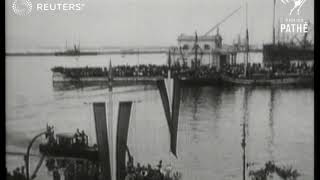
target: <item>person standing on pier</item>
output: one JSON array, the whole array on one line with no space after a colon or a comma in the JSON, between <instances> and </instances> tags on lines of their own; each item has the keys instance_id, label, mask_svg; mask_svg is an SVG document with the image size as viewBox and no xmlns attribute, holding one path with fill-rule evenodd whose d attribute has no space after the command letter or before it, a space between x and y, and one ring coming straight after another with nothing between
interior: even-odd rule
<instances>
[{"instance_id":1,"label":"person standing on pier","mask_svg":"<svg viewBox=\"0 0 320 180\"><path fill-rule=\"evenodd\" d=\"M60 180L61 179L60 174L56 168L53 172L53 180Z\"/></svg>"}]
</instances>

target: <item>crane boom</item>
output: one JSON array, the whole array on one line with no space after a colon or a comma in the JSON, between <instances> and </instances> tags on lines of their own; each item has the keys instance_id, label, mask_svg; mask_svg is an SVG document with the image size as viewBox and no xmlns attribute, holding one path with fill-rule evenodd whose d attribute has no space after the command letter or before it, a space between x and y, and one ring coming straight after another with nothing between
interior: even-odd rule
<instances>
[{"instance_id":1,"label":"crane boom","mask_svg":"<svg viewBox=\"0 0 320 180\"><path fill-rule=\"evenodd\" d=\"M235 10L230 14L218 23L214 26L207 32L203 35L206 36L219 26L221 24L233 15L239 10L241 9L241 6Z\"/></svg>"}]
</instances>

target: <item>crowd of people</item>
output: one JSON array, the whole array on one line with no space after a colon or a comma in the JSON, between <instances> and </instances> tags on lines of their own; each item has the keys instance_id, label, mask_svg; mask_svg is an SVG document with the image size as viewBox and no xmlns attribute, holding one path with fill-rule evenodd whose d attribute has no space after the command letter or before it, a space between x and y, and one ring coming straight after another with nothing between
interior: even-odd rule
<instances>
[{"instance_id":1,"label":"crowd of people","mask_svg":"<svg viewBox=\"0 0 320 180\"><path fill-rule=\"evenodd\" d=\"M275 162L271 161L269 161L265 163L264 167L260 168L262 169L254 170L250 170L249 172L249 176L250 176L252 180L264 180L269 178L267 177L273 174L277 174L282 179L287 180L287 179L291 180L295 180L301 175L298 171L297 169L293 169L292 167L280 166L276 165Z\"/></svg>"},{"instance_id":2,"label":"crowd of people","mask_svg":"<svg viewBox=\"0 0 320 180\"><path fill-rule=\"evenodd\" d=\"M173 171L172 167L168 165L168 166L163 167L161 159L157 166L153 167L149 164L146 166L142 165L141 167L140 163L137 163L135 167L134 163L133 165L133 161L128 161L127 166L125 178L125 180L180 180L182 176L180 172Z\"/></svg>"},{"instance_id":3,"label":"crowd of people","mask_svg":"<svg viewBox=\"0 0 320 180\"><path fill-rule=\"evenodd\" d=\"M266 76L278 76L291 74L302 75L309 74L313 73L313 65L308 65L305 63L296 63L274 64L248 63L246 68L247 72L247 76L257 76L261 75ZM112 77L167 77L167 75L169 68L167 65L150 65L136 65L132 66L126 65L122 65L116 66L112 68ZM170 67L172 77L210 77L218 75L218 71L216 67L204 66L206 65L199 66L195 69L187 66L183 66L176 64ZM56 67L52 69L55 72L59 72L63 74L68 77L99 77L108 76L108 68L97 67L73 68ZM244 75L245 67L245 63L239 64L225 64L221 66L220 72L233 76L240 77Z\"/></svg>"},{"instance_id":4,"label":"crowd of people","mask_svg":"<svg viewBox=\"0 0 320 180\"><path fill-rule=\"evenodd\" d=\"M122 65L116 66L112 68L112 77L167 77L169 68L167 65L155 65L150 64L146 65L136 65L132 66L126 65ZM55 67L51 70L54 72L58 72L63 74L67 77L77 78L82 77L108 77L108 68L96 67L74 68ZM170 66L172 76L193 76L195 73L195 69L185 66L181 66L178 64ZM199 66L197 69L197 76L207 76L216 71L215 67L203 66Z\"/></svg>"},{"instance_id":5,"label":"crowd of people","mask_svg":"<svg viewBox=\"0 0 320 180\"><path fill-rule=\"evenodd\" d=\"M98 163L90 161L82 160L72 161L65 159L47 159L46 162L46 166L48 170L51 174L54 180L60 180L63 174L65 180L101 180L103 179L102 175L101 168ZM126 169L120 173L120 179L129 180L181 180L182 175L178 172L174 171L171 166L167 166L163 167L162 162L160 160L157 166L153 167L149 164L145 166L138 163L134 166L132 156L127 163Z\"/></svg>"},{"instance_id":6,"label":"crowd of people","mask_svg":"<svg viewBox=\"0 0 320 180\"><path fill-rule=\"evenodd\" d=\"M45 163L48 170L51 173L54 180L60 180L63 174L65 180L101 180L102 176L101 168L100 164L96 161L92 160L84 160L86 159L78 160L71 160L67 158L63 159L55 158L48 158ZM128 153L128 159L127 164L125 169L120 172L121 179L128 180L179 180L182 174L175 172L173 172L171 166L162 167L162 161L159 161L159 163L156 167L152 167L149 163L147 166L141 165L138 163L134 165L133 157L130 153L128 146L125 151ZM82 144L87 145L87 136L84 132L77 129L73 137L75 144ZM54 144L58 144L56 139L54 138L54 134L53 127L49 127L47 135L48 143ZM63 145L61 141L59 138L59 145Z\"/></svg>"},{"instance_id":7,"label":"crowd of people","mask_svg":"<svg viewBox=\"0 0 320 180\"><path fill-rule=\"evenodd\" d=\"M75 135L74 133L75 144L83 145L87 146L88 144L88 136L84 131L83 129L80 133L79 129L77 129Z\"/></svg>"},{"instance_id":8,"label":"crowd of people","mask_svg":"<svg viewBox=\"0 0 320 180\"><path fill-rule=\"evenodd\" d=\"M115 77L129 77L148 76L162 76L166 75L168 68L168 67L164 65L158 65L160 66L148 64L150 65L141 65L131 66L125 65L115 66L117 67L113 68L113 72Z\"/></svg>"},{"instance_id":9,"label":"crowd of people","mask_svg":"<svg viewBox=\"0 0 320 180\"><path fill-rule=\"evenodd\" d=\"M115 77L130 77L149 76L162 76L166 75L168 68L166 65L153 65L151 64L147 65L141 64L143 65L128 66L130 65L121 65L113 67L112 68L112 76ZM54 72L58 72L63 74L68 77L99 77L108 76L108 69L105 67L100 67L70 68L59 67L55 67L51 70Z\"/></svg>"},{"instance_id":10,"label":"crowd of people","mask_svg":"<svg viewBox=\"0 0 320 180\"><path fill-rule=\"evenodd\" d=\"M51 174L53 178L53 180L61 180L63 175L65 180L100 180L101 178L100 168L98 164L98 163L90 161L84 160L79 160L59 159L55 159L51 158L46 160L46 166L48 170Z\"/></svg>"},{"instance_id":11,"label":"crowd of people","mask_svg":"<svg viewBox=\"0 0 320 180\"><path fill-rule=\"evenodd\" d=\"M75 134L73 135L74 141L74 145L78 145L87 146L88 144L88 136L84 131L83 129L80 133L80 131L81 130L77 129ZM48 144L53 146L58 144L57 140L54 135L53 126L52 129L48 131L48 133L46 135L47 141L48 139ZM61 139L60 138L59 145L65 146L63 145L69 145L70 142L66 142Z\"/></svg>"},{"instance_id":12,"label":"crowd of people","mask_svg":"<svg viewBox=\"0 0 320 180\"><path fill-rule=\"evenodd\" d=\"M18 167L11 172L13 173L9 172L8 171L6 168L6 179L9 180L25 180L27 179L25 173L25 167L23 166L19 167Z\"/></svg>"}]
</instances>

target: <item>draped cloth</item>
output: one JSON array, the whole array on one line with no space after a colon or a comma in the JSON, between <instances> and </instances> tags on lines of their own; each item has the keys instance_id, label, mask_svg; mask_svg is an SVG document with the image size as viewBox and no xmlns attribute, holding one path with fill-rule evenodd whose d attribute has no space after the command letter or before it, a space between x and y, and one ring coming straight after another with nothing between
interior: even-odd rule
<instances>
[{"instance_id":1,"label":"draped cloth","mask_svg":"<svg viewBox=\"0 0 320 180\"><path fill-rule=\"evenodd\" d=\"M123 180L125 179L126 161L127 141L129 124L132 104L133 103L129 101L127 102L120 102L119 104L118 119L117 130L116 143L117 141L116 147L117 151L116 152L116 168L117 180Z\"/></svg>"},{"instance_id":2,"label":"draped cloth","mask_svg":"<svg viewBox=\"0 0 320 180\"><path fill-rule=\"evenodd\" d=\"M159 90L166 118L169 129L170 137L170 149L173 154L177 157L176 144L177 146L177 139L178 121L179 117L180 99L180 81L179 79L167 78L168 79L159 80L157 81L157 85Z\"/></svg>"},{"instance_id":3,"label":"draped cloth","mask_svg":"<svg viewBox=\"0 0 320 180\"><path fill-rule=\"evenodd\" d=\"M107 129L106 116L106 112L105 103L103 102L95 102L97 103L93 103L93 107L95 124L97 141L98 147L99 159L101 164L102 170L102 175L107 179L111 179L111 169L109 151L108 133Z\"/></svg>"},{"instance_id":4,"label":"draped cloth","mask_svg":"<svg viewBox=\"0 0 320 180\"><path fill-rule=\"evenodd\" d=\"M94 116L99 154L99 158L102 168L102 173L104 178L109 180L113 179L120 180L124 180L125 176L126 168L126 160L127 142L129 123L131 115L132 101L124 101L118 103L118 110L117 117L114 119L117 121L110 123L109 121L109 128L107 125L106 108L105 103L93 103ZM116 126L116 131L112 130L115 124ZM111 149L114 152L116 153L110 153ZM115 141L110 140L115 138ZM115 168L115 171L111 170Z\"/></svg>"}]
</instances>

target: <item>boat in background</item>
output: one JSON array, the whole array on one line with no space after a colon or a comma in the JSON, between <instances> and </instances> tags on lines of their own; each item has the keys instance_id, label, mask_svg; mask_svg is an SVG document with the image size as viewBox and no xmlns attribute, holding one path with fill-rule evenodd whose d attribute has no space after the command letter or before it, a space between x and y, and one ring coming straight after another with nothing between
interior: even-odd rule
<instances>
[{"instance_id":1,"label":"boat in background","mask_svg":"<svg viewBox=\"0 0 320 180\"><path fill-rule=\"evenodd\" d=\"M54 134L47 136L48 142L39 145L39 149L40 153L46 156L51 157L62 157L60 158L66 157L80 159L86 159L92 161L98 161L98 148L96 145L92 146L88 146L88 137L83 131L82 133L79 132L75 133L64 133L56 134L54 138Z\"/></svg>"},{"instance_id":2,"label":"boat in background","mask_svg":"<svg viewBox=\"0 0 320 180\"><path fill-rule=\"evenodd\" d=\"M67 44L66 42L66 49L65 51L57 52L54 53L55 56L74 56L89 55L98 55L98 52L88 51L80 51L80 44L79 42L78 46L74 44L74 45L73 49L68 49Z\"/></svg>"},{"instance_id":3,"label":"boat in background","mask_svg":"<svg viewBox=\"0 0 320 180\"><path fill-rule=\"evenodd\" d=\"M274 54L278 56L277 58L281 59L280 63L276 63L272 60L269 61L272 63L264 63L264 65L270 66L269 71L261 74L252 74L248 77L248 72L249 66L248 68L249 52L249 38L248 25L247 4L246 7L246 50L244 66L244 70L243 74L239 75L232 74L224 72L220 73L220 77L223 82L228 84L249 85L314 85L314 81L313 64L311 68L306 66L306 63L303 69L307 69L306 72L300 73L302 72L296 73L290 73L276 72L273 67L281 65L286 66L291 64L287 61L290 56L294 56L294 54L298 54L302 51L299 50L295 52L294 49L290 49L291 54L287 51L280 51L283 49L274 48L274 46L267 46L274 50L273 52L278 51L285 55L287 57L282 57L277 53L272 53L272 57L270 57L264 53L268 51L268 49L264 49L263 54L264 58L274 58ZM310 53L310 51L304 51ZM300 56L304 56L304 53ZM303 57L300 58L304 59Z\"/></svg>"},{"instance_id":4,"label":"boat in background","mask_svg":"<svg viewBox=\"0 0 320 180\"><path fill-rule=\"evenodd\" d=\"M296 61L296 60L304 62L307 61L314 61L314 45L311 40L308 40L308 35L309 37L314 28L310 21L306 21L305 24L307 24L307 31L303 33L303 36L299 38L298 36L299 34L298 32L291 37L289 41L285 41L290 37L286 37L286 35L281 35L279 29L278 32L277 42L276 44L275 25L275 13L276 1L274 1L273 8L273 35L272 44L263 44L263 60L265 64L275 64L284 63L290 61ZM280 21L278 25L280 27Z\"/></svg>"}]
</instances>

